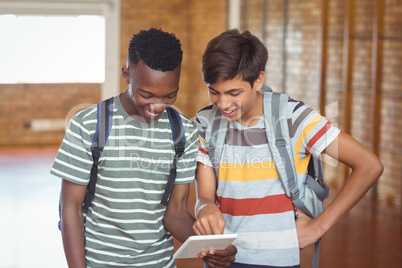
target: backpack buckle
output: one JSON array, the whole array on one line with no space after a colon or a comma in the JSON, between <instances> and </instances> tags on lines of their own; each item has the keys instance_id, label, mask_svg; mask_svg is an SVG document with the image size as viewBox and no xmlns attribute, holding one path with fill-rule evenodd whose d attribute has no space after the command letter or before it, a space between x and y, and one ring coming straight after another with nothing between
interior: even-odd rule
<instances>
[{"instance_id":1,"label":"backpack buckle","mask_svg":"<svg viewBox=\"0 0 402 268\"><path fill-rule=\"evenodd\" d=\"M298 198L300 192L298 188L296 189L295 189L291 191L291 195L292 199Z\"/></svg>"},{"instance_id":2,"label":"backpack buckle","mask_svg":"<svg viewBox=\"0 0 402 268\"><path fill-rule=\"evenodd\" d=\"M286 142L284 138L277 138L275 141L276 148L277 147L284 147L286 146Z\"/></svg>"},{"instance_id":3,"label":"backpack buckle","mask_svg":"<svg viewBox=\"0 0 402 268\"><path fill-rule=\"evenodd\" d=\"M182 143L177 143L179 144L175 144L175 146L174 146L177 153L180 154L178 153L182 154L183 153L185 149L185 145Z\"/></svg>"}]
</instances>

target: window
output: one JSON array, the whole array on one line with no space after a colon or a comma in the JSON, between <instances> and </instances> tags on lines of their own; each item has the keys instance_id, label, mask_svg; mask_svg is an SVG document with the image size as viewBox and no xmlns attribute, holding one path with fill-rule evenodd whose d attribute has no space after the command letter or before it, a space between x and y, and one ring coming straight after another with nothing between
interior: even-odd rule
<instances>
[{"instance_id":1,"label":"window","mask_svg":"<svg viewBox=\"0 0 402 268\"><path fill-rule=\"evenodd\" d=\"M0 15L0 35L2 40L0 44L0 83L47 83L92 82L102 83L105 79L105 20L104 16L85 15L74 16L70 15L55 16L23 15Z\"/></svg>"}]
</instances>

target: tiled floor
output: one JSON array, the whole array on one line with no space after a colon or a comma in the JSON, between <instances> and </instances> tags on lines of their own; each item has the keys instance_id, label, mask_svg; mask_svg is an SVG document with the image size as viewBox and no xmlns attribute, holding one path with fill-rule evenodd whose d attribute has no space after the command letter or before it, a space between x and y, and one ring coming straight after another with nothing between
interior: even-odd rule
<instances>
[{"instance_id":1,"label":"tiled floor","mask_svg":"<svg viewBox=\"0 0 402 268\"><path fill-rule=\"evenodd\" d=\"M65 260L59 231L57 227L58 217L58 200L61 181L50 175L49 171L56 153L54 150L16 151L8 151L0 152L0 256L0 268L28 268L67 267Z\"/></svg>"},{"instance_id":2,"label":"tiled floor","mask_svg":"<svg viewBox=\"0 0 402 268\"><path fill-rule=\"evenodd\" d=\"M55 267L60 268L67 267L64 257L59 229L57 229L58 213L58 199L60 187L60 181L48 173L56 153L56 148L44 149L4 150L0 152L0 268L40 268ZM402 268L402 210L389 207L364 199L329 232L322 239L320 254L320 267L327 268L359 268L363 267L376 268ZM178 260L178 268L194 268L203 267L201 260ZM313 248L302 250L302 268L311 267L311 261Z\"/></svg>"}]
</instances>

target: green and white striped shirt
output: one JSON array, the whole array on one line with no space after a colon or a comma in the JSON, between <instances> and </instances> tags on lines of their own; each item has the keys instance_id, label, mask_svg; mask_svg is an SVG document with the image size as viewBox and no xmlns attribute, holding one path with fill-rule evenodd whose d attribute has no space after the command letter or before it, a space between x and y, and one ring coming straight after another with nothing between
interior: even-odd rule
<instances>
[{"instance_id":1,"label":"green and white striped shirt","mask_svg":"<svg viewBox=\"0 0 402 268\"><path fill-rule=\"evenodd\" d=\"M155 122L144 123L136 121L125 112L118 95L114 97L112 130L99 160L99 168L95 196L87 212L85 234L87 267L175 267L175 263L172 257L173 247L173 239L164 227L162 221L166 207L160 204L175 153L171 133L171 129L166 110ZM61 178L82 185L87 185L92 164L92 155L90 150L97 123L96 105L78 113L71 119L64 138L50 173ZM198 146L198 132L193 122L181 113L181 118L185 129L186 143L184 153L178 162L176 184L182 184L191 183L194 179L196 164L195 160Z\"/></svg>"}]
</instances>

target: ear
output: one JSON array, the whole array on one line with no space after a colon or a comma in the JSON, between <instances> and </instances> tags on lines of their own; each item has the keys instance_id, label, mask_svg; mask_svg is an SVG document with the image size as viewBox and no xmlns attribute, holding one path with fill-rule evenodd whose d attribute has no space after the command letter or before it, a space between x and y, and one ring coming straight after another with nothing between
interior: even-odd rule
<instances>
[{"instance_id":1,"label":"ear","mask_svg":"<svg viewBox=\"0 0 402 268\"><path fill-rule=\"evenodd\" d=\"M260 91L264 83L265 79L265 72L263 71L261 71L259 77L255 80L254 85L254 87L253 87L256 91Z\"/></svg>"},{"instance_id":2,"label":"ear","mask_svg":"<svg viewBox=\"0 0 402 268\"><path fill-rule=\"evenodd\" d=\"M128 67L124 66L121 67L122 76L124 83L128 85L130 84L130 79Z\"/></svg>"}]
</instances>

